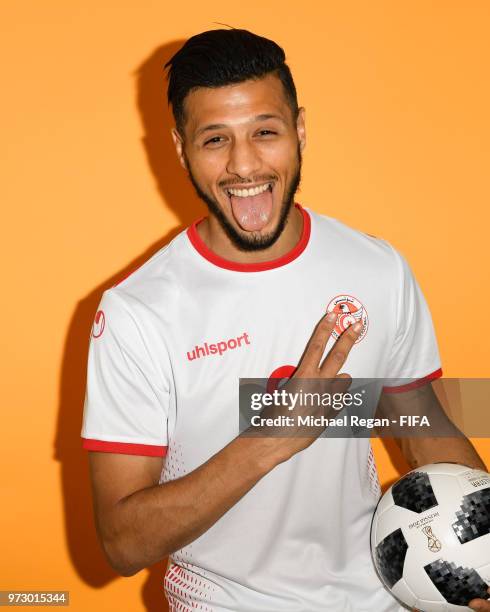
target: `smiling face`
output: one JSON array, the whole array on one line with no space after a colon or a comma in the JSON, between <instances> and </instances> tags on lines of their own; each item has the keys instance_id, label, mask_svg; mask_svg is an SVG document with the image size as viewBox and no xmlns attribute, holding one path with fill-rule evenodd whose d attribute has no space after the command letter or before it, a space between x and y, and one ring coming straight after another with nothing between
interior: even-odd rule
<instances>
[{"instance_id":1,"label":"smiling face","mask_svg":"<svg viewBox=\"0 0 490 612\"><path fill-rule=\"evenodd\" d=\"M305 144L304 109L300 109L296 120L286 97L282 83L275 74L269 74L262 78L216 88L198 88L188 94L185 100L185 116L184 135L173 129L172 134L180 161L187 171L199 197L205 201L211 213L235 246L243 251L264 249L274 244L284 228L300 180L301 154Z\"/></svg>"}]
</instances>

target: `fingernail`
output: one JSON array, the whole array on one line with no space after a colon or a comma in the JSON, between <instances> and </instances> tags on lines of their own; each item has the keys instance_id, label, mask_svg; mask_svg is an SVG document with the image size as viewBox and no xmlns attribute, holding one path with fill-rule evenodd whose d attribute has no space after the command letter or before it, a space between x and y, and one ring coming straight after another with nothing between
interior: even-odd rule
<instances>
[{"instance_id":1,"label":"fingernail","mask_svg":"<svg viewBox=\"0 0 490 612\"><path fill-rule=\"evenodd\" d=\"M336 320L337 316L338 315L334 312L332 312L327 315L327 320L330 322L332 322Z\"/></svg>"},{"instance_id":2,"label":"fingernail","mask_svg":"<svg viewBox=\"0 0 490 612\"><path fill-rule=\"evenodd\" d=\"M353 326L353 328L354 332L359 333L360 333L363 324L360 322L356 322Z\"/></svg>"}]
</instances>

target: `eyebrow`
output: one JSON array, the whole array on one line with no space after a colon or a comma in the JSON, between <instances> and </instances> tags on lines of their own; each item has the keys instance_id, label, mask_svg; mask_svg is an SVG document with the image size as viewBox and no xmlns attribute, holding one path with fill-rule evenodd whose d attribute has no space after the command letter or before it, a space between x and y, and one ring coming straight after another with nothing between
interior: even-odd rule
<instances>
[{"instance_id":1,"label":"eyebrow","mask_svg":"<svg viewBox=\"0 0 490 612\"><path fill-rule=\"evenodd\" d=\"M265 114L260 114L251 119L250 123L272 119L277 119L285 125L287 125L286 121L282 117L278 115L267 113L263 113ZM203 133L210 131L227 128L228 126L225 124L210 124L202 127L197 130L194 136L195 139Z\"/></svg>"}]
</instances>

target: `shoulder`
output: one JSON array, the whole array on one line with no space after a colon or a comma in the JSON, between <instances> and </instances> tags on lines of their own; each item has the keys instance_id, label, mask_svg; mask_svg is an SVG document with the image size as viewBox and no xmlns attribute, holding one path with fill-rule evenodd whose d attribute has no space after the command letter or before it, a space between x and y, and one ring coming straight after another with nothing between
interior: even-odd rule
<instances>
[{"instance_id":1,"label":"shoulder","mask_svg":"<svg viewBox=\"0 0 490 612\"><path fill-rule=\"evenodd\" d=\"M311 218L312 228L312 240L314 249L321 255L342 263L345 268L351 266L358 271L363 270L367 272L381 274L397 278L400 274L404 260L402 255L385 239L362 232L334 218L308 209Z\"/></svg>"},{"instance_id":2,"label":"shoulder","mask_svg":"<svg viewBox=\"0 0 490 612\"><path fill-rule=\"evenodd\" d=\"M150 306L162 301L168 301L178 288L179 280L182 276L181 271L185 266L185 258L188 251L187 246L186 228L178 234L168 243L162 247L141 264L119 279L111 288L106 291L117 296L129 306L137 307L137 304Z\"/></svg>"},{"instance_id":3,"label":"shoulder","mask_svg":"<svg viewBox=\"0 0 490 612\"><path fill-rule=\"evenodd\" d=\"M183 230L168 243L162 247L137 267L132 270L103 292L95 317L103 317L107 329L109 325L115 333L131 336L130 330L135 334L145 333L146 336L158 336L157 331L162 329L162 325L171 324L172 314L178 306L180 293L180 280L183 276L182 271L186 266L187 246L186 230Z\"/></svg>"}]
</instances>

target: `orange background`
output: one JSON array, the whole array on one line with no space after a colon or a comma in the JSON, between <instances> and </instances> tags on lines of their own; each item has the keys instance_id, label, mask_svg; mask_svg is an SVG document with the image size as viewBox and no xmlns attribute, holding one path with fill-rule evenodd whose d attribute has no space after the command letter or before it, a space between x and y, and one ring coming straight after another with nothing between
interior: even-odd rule
<instances>
[{"instance_id":1,"label":"orange background","mask_svg":"<svg viewBox=\"0 0 490 612\"><path fill-rule=\"evenodd\" d=\"M2 160L1 200L3 205L2 394L3 415L0 589L70 589L72 610L163 610L162 563L127 580L116 576L106 564L94 536L86 456L79 447L89 330L102 291L140 263L203 212L174 156L161 66L188 36L221 23L248 28L276 40L285 48L307 116L308 136L300 203L388 240L408 258L432 310L446 376L488 377L488 270L490 95L488 78L490 3L483 1L348 2L216 2L119 2L3 1L0 9ZM383 483L407 469L398 455L390 460L383 445L374 443ZM490 440L474 441L490 465Z\"/></svg>"}]
</instances>

